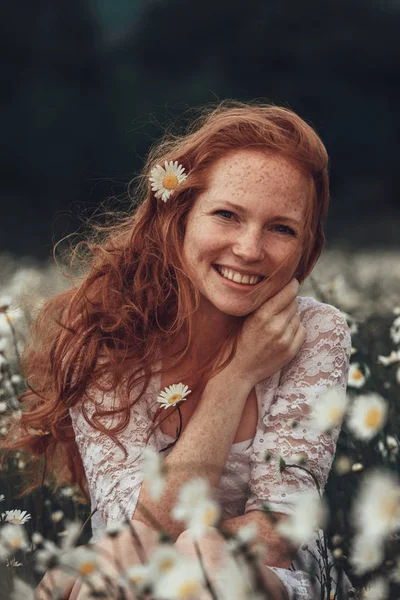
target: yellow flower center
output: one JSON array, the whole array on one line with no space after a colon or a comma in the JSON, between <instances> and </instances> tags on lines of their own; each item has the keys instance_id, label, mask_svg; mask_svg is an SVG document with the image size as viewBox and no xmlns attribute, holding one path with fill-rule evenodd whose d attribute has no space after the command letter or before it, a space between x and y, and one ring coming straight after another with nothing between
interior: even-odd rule
<instances>
[{"instance_id":1,"label":"yellow flower center","mask_svg":"<svg viewBox=\"0 0 400 600\"><path fill-rule=\"evenodd\" d=\"M19 539L16 539L8 541L8 545L9 544L11 548L18 549L20 548L21 544Z\"/></svg>"},{"instance_id":2,"label":"yellow flower center","mask_svg":"<svg viewBox=\"0 0 400 600\"><path fill-rule=\"evenodd\" d=\"M92 574L95 569L95 564L92 562L85 562L80 565L79 571L82 575L86 576Z\"/></svg>"},{"instance_id":3,"label":"yellow flower center","mask_svg":"<svg viewBox=\"0 0 400 600\"><path fill-rule=\"evenodd\" d=\"M213 524L215 520L216 514L216 512L214 508L213 507L209 507L205 512L204 514L203 521L204 524L209 525Z\"/></svg>"},{"instance_id":4,"label":"yellow flower center","mask_svg":"<svg viewBox=\"0 0 400 600\"><path fill-rule=\"evenodd\" d=\"M182 398L182 395L178 393L175 394L174 394L168 399L168 403L171 404L172 404L178 401Z\"/></svg>"},{"instance_id":5,"label":"yellow flower center","mask_svg":"<svg viewBox=\"0 0 400 600\"><path fill-rule=\"evenodd\" d=\"M169 558L170 559L165 559L160 562L160 571L164 573L172 568L174 564L174 562L173 560Z\"/></svg>"},{"instance_id":6,"label":"yellow flower center","mask_svg":"<svg viewBox=\"0 0 400 600\"><path fill-rule=\"evenodd\" d=\"M178 598L184 598L191 597L198 589L198 583L195 581L187 581L180 586L178 592Z\"/></svg>"},{"instance_id":7,"label":"yellow flower center","mask_svg":"<svg viewBox=\"0 0 400 600\"><path fill-rule=\"evenodd\" d=\"M365 422L368 428L377 428L380 424L382 420L382 416L381 411L377 408L371 408L367 413L365 418Z\"/></svg>"},{"instance_id":8,"label":"yellow flower center","mask_svg":"<svg viewBox=\"0 0 400 600\"><path fill-rule=\"evenodd\" d=\"M173 190L178 184L178 179L176 175L172 174L167 174L163 179L162 184L165 189L169 190Z\"/></svg>"},{"instance_id":9,"label":"yellow flower center","mask_svg":"<svg viewBox=\"0 0 400 600\"><path fill-rule=\"evenodd\" d=\"M384 499L383 504L383 510L387 518L391 521L398 518L399 508L399 503L397 495L391 494L389 498Z\"/></svg>"},{"instance_id":10,"label":"yellow flower center","mask_svg":"<svg viewBox=\"0 0 400 600\"><path fill-rule=\"evenodd\" d=\"M358 369L355 369L353 372L353 378L357 380L361 379L363 376L362 372Z\"/></svg>"},{"instance_id":11,"label":"yellow flower center","mask_svg":"<svg viewBox=\"0 0 400 600\"><path fill-rule=\"evenodd\" d=\"M142 581L145 579L143 575L141 574L134 574L136 575L132 575L129 577L129 581L132 583L137 583Z\"/></svg>"},{"instance_id":12,"label":"yellow flower center","mask_svg":"<svg viewBox=\"0 0 400 600\"><path fill-rule=\"evenodd\" d=\"M329 410L329 416L330 420L335 421L339 419L342 415L342 411L336 407L331 407Z\"/></svg>"}]
</instances>

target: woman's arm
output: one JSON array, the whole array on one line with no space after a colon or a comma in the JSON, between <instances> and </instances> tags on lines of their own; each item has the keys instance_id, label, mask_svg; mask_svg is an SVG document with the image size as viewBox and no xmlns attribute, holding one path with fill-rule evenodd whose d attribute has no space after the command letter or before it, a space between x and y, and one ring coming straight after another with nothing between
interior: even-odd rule
<instances>
[{"instance_id":1,"label":"woman's arm","mask_svg":"<svg viewBox=\"0 0 400 600\"><path fill-rule=\"evenodd\" d=\"M175 540L184 530L184 524L171 519L171 511L176 503L178 491L184 482L196 476L201 476L208 480L212 489L217 487L234 439L251 386L243 378L237 370L229 366L207 383L198 406L178 441L164 461L164 465L167 469L164 493L159 502L153 501L148 494L148 482L143 481L133 518L151 525L151 521L147 520L146 513L141 510L141 505L154 516L157 521Z\"/></svg>"}]
</instances>

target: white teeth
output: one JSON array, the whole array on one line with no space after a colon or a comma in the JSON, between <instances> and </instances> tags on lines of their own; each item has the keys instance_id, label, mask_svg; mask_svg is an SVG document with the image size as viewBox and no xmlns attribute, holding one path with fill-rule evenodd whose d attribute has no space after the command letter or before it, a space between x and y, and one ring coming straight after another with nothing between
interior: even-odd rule
<instances>
[{"instance_id":1,"label":"white teeth","mask_svg":"<svg viewBox=\"0 0 400 600\"><path fill-rule=\"evenodd\" d=\"M224 277L234 281L234 282L253 285L259 282L263 278L259 276L246 275L242 275L229 269L223 268L217 265L217 269L220 274Z\"/></svg>"}]
</instances>

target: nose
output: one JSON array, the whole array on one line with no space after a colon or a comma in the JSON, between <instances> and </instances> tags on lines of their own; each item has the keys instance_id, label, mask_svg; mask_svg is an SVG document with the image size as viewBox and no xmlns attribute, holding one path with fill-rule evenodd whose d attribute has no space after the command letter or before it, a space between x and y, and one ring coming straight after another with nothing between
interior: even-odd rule
<instances>
[{"instance_id":1,"label":"nose","mask_svg":"<svg viewBox=\"0 0 400 600\"><path fill-rule=\"evenodd\" d=\"M248 228L238 233L236 231L235 242L231 251L244 262L255 262L263 260L265 256L264 242L262 234L258 233L252 228Z\"/></svg>"}]
</instances>

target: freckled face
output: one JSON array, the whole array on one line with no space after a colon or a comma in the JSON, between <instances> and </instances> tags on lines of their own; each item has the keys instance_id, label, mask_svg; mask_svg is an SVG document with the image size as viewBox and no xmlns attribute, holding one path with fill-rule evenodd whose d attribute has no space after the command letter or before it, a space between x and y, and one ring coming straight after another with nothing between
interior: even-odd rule
<instances>
[{"instance_id":1,"label":"freckled face","mask_svg":"<svg viewBox=\"0 0 400 600\"><path fill-rule=\"evenodd\" d=\"M233 316L247 316L288 283L294 275L301 256L303 227L306 207L312 201L313 185L312 180L285 158L275 155L268 155L255 149L240 149L229 153L217 160L210 168L207 189L197 197L188 215L183 250L184 261L192 280L202 294L202 309L215 317L217 312ZM266 277L255 286L235 284L221 276L214 265L236 268L243 273L256 273Z\"/></svg>"}]
</instances>

